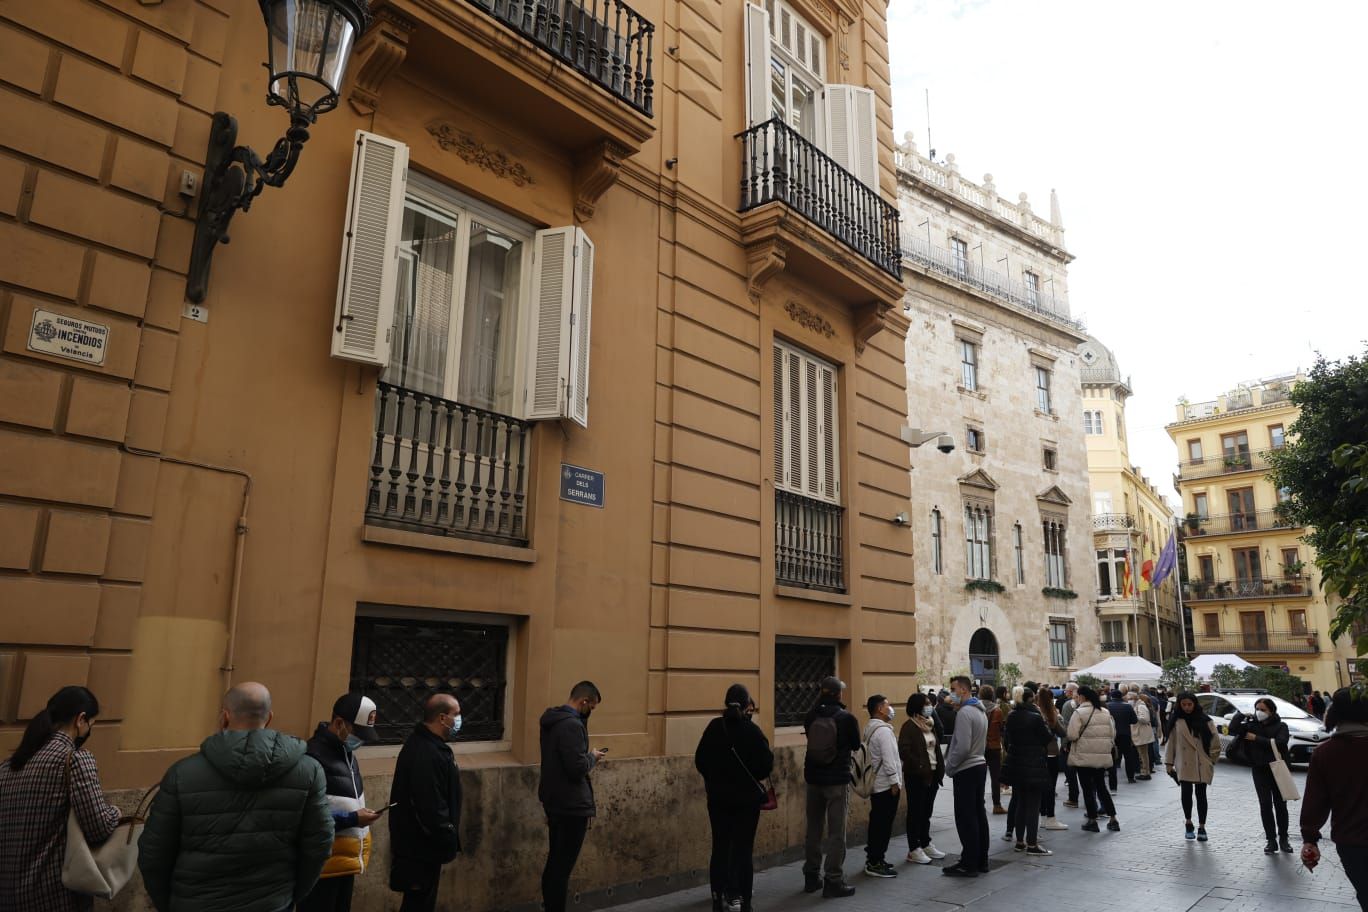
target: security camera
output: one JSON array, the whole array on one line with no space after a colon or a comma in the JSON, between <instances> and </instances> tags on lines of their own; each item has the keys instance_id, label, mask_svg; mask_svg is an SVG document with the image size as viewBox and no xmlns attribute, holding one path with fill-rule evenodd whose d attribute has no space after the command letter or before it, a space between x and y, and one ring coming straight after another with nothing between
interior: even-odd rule
<instances>
[{"instance_id":1,"label":"security camera","mask_svg":"<svg viewBox=\"0 0 1368 912\"><path fill-rule=\"evenodd\" d=\"M943 453L951 453L955 448L954 438L947 434L942 434L937 437L936 445L938 450Z\"/></svg>"},{"instance_id":2,"label":"security camera","mask_svg":"<svg viewBox=\"0 0 1368 912\"><path fill-rule=\"evenodd\" d=\"M920 428L905 426L901 428L900 435L902 441L909 446L915 448L934 440L938 449L945 454L954 450L954 439L946 432L941 431L923 432Z\"/></svg>"}]
</instances>

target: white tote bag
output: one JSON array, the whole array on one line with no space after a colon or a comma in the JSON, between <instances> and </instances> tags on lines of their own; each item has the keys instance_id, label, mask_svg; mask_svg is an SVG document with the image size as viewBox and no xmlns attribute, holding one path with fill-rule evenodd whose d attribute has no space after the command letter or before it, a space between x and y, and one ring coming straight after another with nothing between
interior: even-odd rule
<instances>
[{"instance_id":1,"label":"white tote bag","mask_svg":"<svg viewBox=\"0 0 1368 912\"><path fill-rule=\"evenodd\" d=\"M1287 764L1282 758L1275 740L1269 740L1275 759L1270 765L1270 770L1275 780L1282 798L1286 801L1294 801L1299 800L1301 796Z\"/></svg>"},{"instance_id":2,"label":"white tote bag","mask_svg":"<svg viewBox=\"0 0 1368 912\"><path fill-rule=\"evenodd\" d=\"M76 893L110 900L128 883L137 867L138 840L146 820L146 805L157 788L153 788L143 797L134 813L121 821L110 837L98 846L93 847L88 844L73 806L68 812L65 851L62 867L62 883L65 888ZM71 765L74 761L74 751L67 767L69 789L70 785Z\"/></svg>"}]
</instances>

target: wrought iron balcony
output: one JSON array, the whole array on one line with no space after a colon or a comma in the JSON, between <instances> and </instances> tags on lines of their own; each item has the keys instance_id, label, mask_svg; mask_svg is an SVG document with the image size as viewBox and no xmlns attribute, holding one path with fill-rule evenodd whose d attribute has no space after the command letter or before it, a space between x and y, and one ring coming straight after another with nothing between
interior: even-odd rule
<instances>
[{"instance_id":1,"label":"wrought iron balcony","mask_svg":"<svg viewBox=\"0 0 1368 912\"><path fill-rule=\"evenodd\" d=\"M1195 644L1198 652L1217 653L1316 653L1320 651L1318 633L1315 629L1287 630L1271 629L1209 636L1199 630L1195 636Z\"/></svg>"},{"instance_id":2,"label":"wrought iron balcony","mask_svg":"<svg viewBox=\"0 0 1368 912\"><path fill-rule=\"evenodd\" d=\"M1281 511L1274 509L1225 514L1220 514L1199 518L1195 528L1186 520L1180 527L1185 538L1207 535L1236 534L1253 531L1262 531L1295 528L1296 524L1282 515Z\"/></svg>"},{"instance_id":3,"label":"wrought iron balcony","mask_svg":"<svg viewBox=\"0 0 1368 912\"><path fill-rule=\"evenodd\" d=\"M1271 467L1267 455L1267 451L1245 451L1225 455L1208 457L1203 459L1182 462L1179 466L1178 479L1182 481L1257 470L1267 470Z\"/></svg>"},{"instance_id":4,"label":"wrought iron balcony","mask_svg":"<svg viewBox=\"0 0 1368 912\"><path fill-rule=\"evenodd\" d=\"M368 523L410 528L430 534L474 538L524 546L528 540L526 505L531 423L382 382L378 383L375 439L365 515Z\"/></svg>"},{"instance_id":5,"label":"wrought iron balcony","mask_svg":"<svg viewBox=\"0 0 1368 912\"><path fill-rule=\"evenodd\" d=\"M1308 578L1298 577L1279 579L1269 578L1202 580L1183 584L1183 597L1185 602L1212 601L1227 601L1245 599L1307 597L1311 595L1311 582Z\"/></svg>"},{"instance_id":6,"label":"wrought iron balcony","mask_svg":"<svg viewBox=\"0 0 1368 912\"><path fill-rule=\"evenodd\" d=\"M1131 514L1121 513L1107 513L1103 514L1093 514L1092 523L1094 529L1100 531L1129 531L1135 528L1135 519Z\"/></svg>"},{"instance_id":7,"label":"wrought iron balcony","mask_svg":"<svg viewBox=\"0 0 1368 912\"><path fill-rule=\"evenodd\" d=\"M1101 644L1101 652L1114 652L1129 653L1128 643L1125 641L1103 641Z\"/></svg>"},{"instance_id":8,"label":"wrought iron balcony","mask_svg":"<svg viewBox=\"0 0 1368 912\"><path fill-rule=\"evenodd\" d=\"M932 244L926 239L913 237L907 240L902 254L912 264L968 284L1003 302L1077 331L1085 331L1083 320L1069 316L1063 301L1050 294L975 263L972 258L960 256L949 250Z\"/></svg>"},{"instance_id":9,"label":"wrought iron balcony","mask_svg":"<svg viewBox=\"0 0 1368 912\"><path fill-rule=\"evenodd\" d=\"M743 146L740 212L745 212L773 201L781 201L895 279L901 280L901 265L898 209L777 117L738 134Z\"/></svg>"},{"instance_id":10,"label":"wrought iron balcony","mask_svg":"<svg viewBox=\"0 0 1368 912\"><path fill-rule=\"evenodd\" d=\"M563 62L622 101L648 116L653 116L653 43L654 25L620 0L467 0L472 4Z\"/></svg>"},{"instance_id":11,"label":"wrought iron balcony","mask_svg":"<svg viewBox=\"0 0 1368 912\"><path fill-rule=\"evenodd\" d=\"M836 592L845 592L843 544L843 506L781 490L775 490L775 540L776 582L785 585Z\"/></svg>"}]
</instances>

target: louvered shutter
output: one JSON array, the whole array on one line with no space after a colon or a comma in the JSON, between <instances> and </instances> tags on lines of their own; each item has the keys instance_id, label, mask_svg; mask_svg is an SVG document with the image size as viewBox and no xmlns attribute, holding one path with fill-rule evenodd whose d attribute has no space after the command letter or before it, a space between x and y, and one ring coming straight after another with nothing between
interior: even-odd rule
<instances>
[{"instance_id":1,"label":"louvered shutter","mask_svg":"<svg viewBox=\"0 0 1368 912\"><path fill-rule=\"evenodd\" d=\"M820 464L819 476L822 498L836 502L840 501L840 483L837 408L837 381L835 369L828 364L818 364L818 373L820 418L818 429L820 440L819 456Z\"/></svg>"},{"instance_id":2,"label":"louvered shutter","mask_svg":"<svg viewBox=\"0 0 1368 912\"><path fill-rule=\"evenodd\" d=\"M537 231L534 243L534 260L529 327L529 359L527 418L537 420L568 417L587 427L588 406L593 258L593 244L583 230L575 226Z\"/></svg>"},{"instance_id":3,"label":"louvered shutter","mask_svg":"<svg viewBox=\"0 0 1368 912\"><path fill-rule=\"evenodd\" d=\"M571 336L569 366L568 417L584 428L588 424L591 312L593 277L594 245L581 229L576 228L572 252L574 275L573 273L570 325Z\"/></svg>"},{"instance_id":4,"label":"louvered shutter","mask_svg":"<svg viewBox=\"0 0 1368 912\"><path fill-rule=\"evenodd\" d=\"M847 85L828 85L823 88L826 153L840 165L869 187L878 190L878 157L874 94L871 89Z\"/></svg>"},{"instance_id":5,"label":"louvered shutter","mask_svg":"<svg viewBox=\"0 0 1368 912\"><path fill-rule=\"evenodd\" d=\"M788 483L788 464L786 442L790 433L789 426L789 415L786 408L786 369L788 352L782 347L776 344L773 348L773 422L774 470L773 483L780 488Z\"/></svg>"},{"instance_id":6,"label":"louvered shutter","mask_svg":"<svg viewBox=\"0 0 1368 912\"><path fill-rule=\"evenodd\" d=\"M840 502L838 418L839 406L836 367L783 344L774 343L774 446L775 486L806 496L836 503Z\"/></svg>"},{"instance_id":7,"label":"louvered shutter","mask_svg":"<svg viewBox=\"0 0 1368 912\"><path fill-rule=\"evenodd\" d=\"M745 42L747 122L748 127L771 120L770 83L770 47L769 16L765 8L751 3L745 3Z\"/></svg>"},{"instance_id":8,"label":"louvered shutter","mask_svg":"<svg viewBox=\"0 0 1368 912\"><path fill-rule=\"evenodd\" d=\"M385 367L389 361L397 275L397 257L405 198L408 147L399 141L358 130L353 155L331 351L334 357Z\"/></svg>"}]
</instances>

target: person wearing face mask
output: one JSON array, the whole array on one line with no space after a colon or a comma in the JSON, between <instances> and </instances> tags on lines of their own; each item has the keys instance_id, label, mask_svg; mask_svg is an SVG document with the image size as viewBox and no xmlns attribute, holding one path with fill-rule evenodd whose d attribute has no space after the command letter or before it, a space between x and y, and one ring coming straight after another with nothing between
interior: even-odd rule
<instances>
[{"instance_id":1,"label":"person wearing face mask","mask_svg":"<svg viewBox=\"0 0 1368 912\"><path fill-rule=\"evenodd\" d=\"M333 707L331 722L321 722L307 744L307 754L321 765L325 773L328 799L331 806L335 832L332 853L314 889L297 907L300 912L346 912L350 909L355 877L369 867L372 841L369 828L381 815L367 807L359 766L354 752L361 744L375 741L378 737L374 727L377 713L375 702L360 694L350 693L338 698Z\"/></svg>"},{"instance_id":2,"label":"person wearing face mask","mask_svg":"<svg viewBox=\"0 0 1368 912\"><path fill-rule=\"evenodd\" d=\"M122 819L119 810L105 802L94 757L84 746L100 708L95 696L84 687L68 686L58 691L29 723L15 752L0 765L0 814L7 823L0 831L0 910L52 910L56 912L83 912L92 908L92 898L69 892L62 884L61 870L65 854L68 812L74 810L88 844L104 843Z\"/></svg>"},{"instance_id":3,"label":"person wearing face mask","mask_svg":"<svg viewBox=\"0 0 1368 912\"><path fill-rule=\"evenodd\" d=\"M565 704L547 709L540 719L541 770L538 794L547 818L549 847L542 877L544 912L565 912L568 900L569 882L587 831L589 820L597 814L590 773L605 758L607 750L590 750L587 725L591 714L601 701L600 690L590 681L581 681L573 687Z\"/></svg>"},{"instance_id":4,"label":"person wearing face mask","mask_svg":"<svg viewBox=\"0 0 1368 912\"><path fill-rule=\"evenodd\" d=\"M423 716L407 738L396 761L390 796L389 826L391 859L390 890L402 894L401 912L433 912L436 906L442 866L454 860L461 850L459 828L463 797L459 769L448 741L457 737L462 727L461 703L451 694L434 693L424 703Z\"/></svg>"},{"instance_id":5,"label":"person wearing face mask","mask_svg":"<svg viewBox=\"0 0 1368 912\"><path fill-rule=\"evenodd\" d=\"M946 856L931 842L930 829L936 795L944 779L945 763L941 748L940 725L925 693L913 693L907 703L908 719L901 728L898 739L899 754L903 765L904 786L907 792L907 834L909 849L906 861L924 865Z\"/></svg>"},{"instance_id":6,"label":"person wearing face mask","mask_svg":"<svg viewBox=\"0 0 1368 912\"><path fill-rule=\"evenodd\" d=\"M1276 854L1279 850L1290 855L1293 851L1289 837L1289 818L1287 804L1280 791L1270 766L1276 759L1288 757L1289 729L1277 713L1276 706L1270 698L1260 698L1255 703L1255 713L1253 718L1239 712L1231 719L1228 730L1231 738L1243 740L1244 757L1252 767L1252 776L1266 838L1265 854Z\"/></svg>"},{"instance_id":7,"label":"person wearing face mask","mask_svg":"<svg viewBox=\"0 0 1368 912\"><path fill-rule=\"evenodd\" d=\"M896 711L883 694L874 694L867 699L867 710L871 718L863 733L863 741L867 745L869 765L875 770L875 779L870 797L870 810L867 841L865 874L872 877L889 878L897 876L897 870L886 861L886 854L901 797L903 779L897 739L892 724Z\"/></svg>"},{"instance_id":8,"label":"person wearing face mask","mask_svg":"<svg viewBox=\"0 0 1368 912\"><path fill-rule=\"evenodd\" d=\"M199 752L172 765L163 777L139 841L138 867L153 907L161 912L281 912L307 897L331 854L334 831L323 768L306 754L306 742L271 729L271 695L263 684L243 681L223 695L217 731L202 742Z\"/></svg>"}]
</instances>

